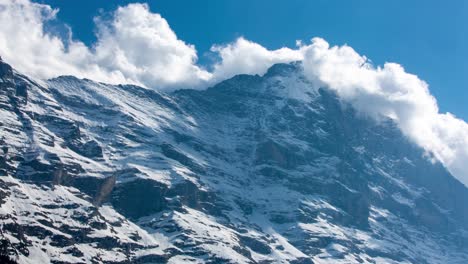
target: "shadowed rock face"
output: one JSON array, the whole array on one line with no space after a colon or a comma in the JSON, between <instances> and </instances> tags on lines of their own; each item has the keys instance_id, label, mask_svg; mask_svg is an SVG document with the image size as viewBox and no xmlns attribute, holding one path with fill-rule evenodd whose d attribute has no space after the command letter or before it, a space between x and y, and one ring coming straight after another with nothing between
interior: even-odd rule
<instances>
[{"instance_id":1,"label":"shadowed rock face","mask_svg":"<svg viewBox=\"0 0 468 264\"><path fill-rule=\"evenodd\" d=\"M129 85L113 86L67 76L56 78L42 86L15 72L9 65L0 62L0 222L0 255L9 255L22 264L30 260L69 263L328 263L466 263L468 259L468 191L439 164L428 161L422 150L408 142L391 120L377 122L359 114L325 87L314 87L304 79L300 63L274 65L264 76L239 75L204 91L182 90L167 94Z\"/></svg>"}]
</instances>

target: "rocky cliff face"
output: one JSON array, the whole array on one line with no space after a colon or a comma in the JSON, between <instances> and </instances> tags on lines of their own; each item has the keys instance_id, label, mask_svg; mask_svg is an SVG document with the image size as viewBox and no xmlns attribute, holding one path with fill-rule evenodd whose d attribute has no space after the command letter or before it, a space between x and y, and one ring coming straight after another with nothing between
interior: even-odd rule
<instances>
[{"instance_id":1,"label":"rocky cliff face","mask_svg":"<svg viewBox=\"0 0 468 264\"><path fill-rule=\"evenodd\" d=\"M239 75L204 91L181 90L166 94L130 85L107 85L66 75L40 84L16 72L5 63L0 63L0 223L1 253L13 257L22 263L365 263L466 263L468 259L468 189L452 177L441 164L431 162L426 153L406 140L390 119L377 122L356 112L325 87L316 89L304 78L300 64L277 64L263 76Z\"/></svg>"}]
</instances>

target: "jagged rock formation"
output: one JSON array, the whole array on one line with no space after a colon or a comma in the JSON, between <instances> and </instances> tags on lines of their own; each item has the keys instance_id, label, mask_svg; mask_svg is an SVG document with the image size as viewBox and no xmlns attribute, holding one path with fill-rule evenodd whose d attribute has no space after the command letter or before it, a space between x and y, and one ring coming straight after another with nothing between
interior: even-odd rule
<instances>
[{"instance_id":1,"label":"jagged rock formation","mask_svg":"<svg viewBox=\"0 0 468 264\"><path fill-rule=\"evenodd\" d=\"M204 91L180 90L167 94L131 85L108 85L66 75L40 84L14 71L9 65L0 61L0 185L1 253L15 258L22 263L314 263L466 263L468 259L468 189L452 177L442 165L431 162L422 150L408 142L390 120L377 122L359 114L325 87L315 88L304 77L299 63L274 65L264 76L239 75Z\"/></svg>"}]
</instances>

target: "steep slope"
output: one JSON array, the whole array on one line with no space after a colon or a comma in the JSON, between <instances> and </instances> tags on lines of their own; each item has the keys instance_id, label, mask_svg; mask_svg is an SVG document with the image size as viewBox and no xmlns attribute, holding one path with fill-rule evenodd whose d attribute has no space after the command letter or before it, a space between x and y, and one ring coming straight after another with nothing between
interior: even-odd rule
<instances>
[{"instance_id":1,"label":"steep slope","mask_svg":"<svg viewBox=\"0 0 468 264\"><path fill-rule=\"evenodd\" d=\"M468 259L468 189L452 177L440 164L431 162L426 153L406 140L390 120L376 122L358 113L327 89L314 87L304 78L300 64L277 64L263 76L239 75L204 91L181 90L166 94L130 85L110 85L64 76L39 84L16 72L3 62L0 68L0 137L3 155L0 161L2 253L14 256L22 263L54 262L85 263L162 263L166 262L249 263L465 263Z\"/></svg>"}]
</instances>

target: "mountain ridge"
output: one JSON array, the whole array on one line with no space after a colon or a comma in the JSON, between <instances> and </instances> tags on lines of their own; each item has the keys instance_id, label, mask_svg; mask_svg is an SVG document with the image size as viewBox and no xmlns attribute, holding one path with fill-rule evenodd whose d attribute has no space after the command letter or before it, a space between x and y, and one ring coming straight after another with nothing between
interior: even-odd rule
<instances>
[{"instance_id":1,"label":"mountain ridge","mask_svg":"<svg viewBox=\"0 0 468 264\"><path fill-rule=\"evenodd\" d=\"M184 90L164 93L132 85L110 85L67 76L50 79L44 87L4 66L0 66L0 74L3 147L9 148L0 161L2 236L7 245L2 253L16 257L20 263L52 262L139 263L183 262L204 263L346 263L353 262L376 263L445 263L464 263L468 258L468 208L462 203L468 199L468 190L439 163L431 163L424 155L424 151L409 142L391 121L377 122L359 114L328 89L312 87L301 72L299 63L273 65L264 76L238 75L204 91Z\"/></svg>"}]
</instances>

